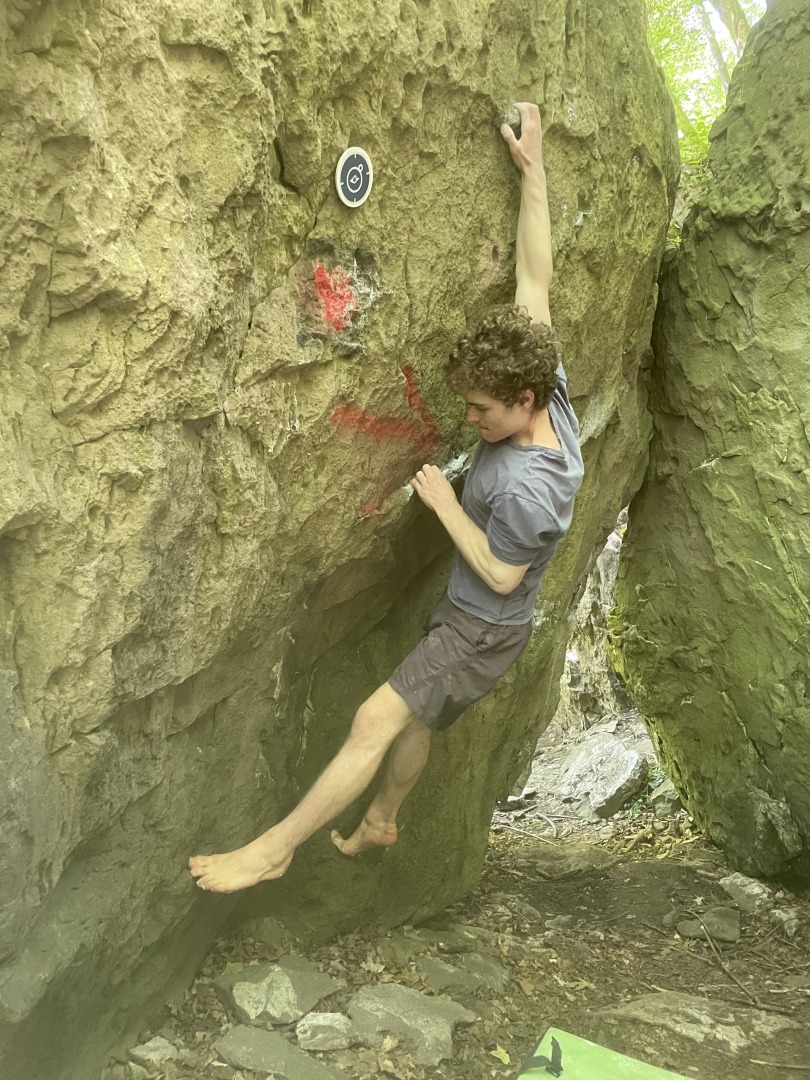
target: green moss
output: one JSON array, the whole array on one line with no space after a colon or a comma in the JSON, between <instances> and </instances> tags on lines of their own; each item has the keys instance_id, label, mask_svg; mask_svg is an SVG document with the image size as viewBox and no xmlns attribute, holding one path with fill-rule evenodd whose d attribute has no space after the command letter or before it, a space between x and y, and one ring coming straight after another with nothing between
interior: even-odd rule
<instances>
[{"instance_id":1,"label":"green moss","mask_svg":"<svg viewBox=\"0 0 810 1080\"><path fill-rule=\"evenodd\" d=\"M612 656L649 721L669 771L701 826L745 873L810 878L810 642L807 631L810 608L810 451L806 431L810 361L810 284L805 270L810 258L810 207L801 192L801 164L810 152L810 118L799 104L810 92L810 16L804 3L774 2L748 41L745 64L737 68L727 110L714 129L709 164L713 179L694 211L684 241L665 266L653 342L656 360L651 398L655 427L648 472L641 492L632 504L612 623Z\"/></svg>"}]
</instances>

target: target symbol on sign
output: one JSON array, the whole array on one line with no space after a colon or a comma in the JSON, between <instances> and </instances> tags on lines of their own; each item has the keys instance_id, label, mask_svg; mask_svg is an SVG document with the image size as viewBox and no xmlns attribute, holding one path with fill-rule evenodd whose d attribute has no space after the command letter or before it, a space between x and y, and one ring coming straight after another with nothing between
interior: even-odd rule
<instances>
[{"instance_id":1,"label":"target symbol on sign","mask_svg":"<svg viewBox=\"0 0 810 1080\"><path fill-rule=\"evenodd\" d=\"M342 202L347 206L352 207L360 206L369 196L373 181L373 169L371 161L367 153L359 147L350 147L341 156L337 165L335 177L337 193Z\"/></svg>"}]
</instances>

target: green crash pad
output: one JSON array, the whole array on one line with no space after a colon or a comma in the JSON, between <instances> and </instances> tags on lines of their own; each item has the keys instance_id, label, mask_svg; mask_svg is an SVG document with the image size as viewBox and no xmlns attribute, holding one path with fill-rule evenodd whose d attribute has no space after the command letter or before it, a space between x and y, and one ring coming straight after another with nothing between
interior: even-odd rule
<instances>
[{"instance_id":1,"label":"green crash pad","mask_svg":"<svg viewBox=\"0 0 810 1080\"><path fill-rule=\"evenodd\" d=\"M550 1076L558 1075L564 1080L687 1080L687 1078L625 1056L561 1030L549 1028L533 1056L545 1057L550 1063L555 1057L552 1044L552 1038L558 1043L562 1055L556 1054L562 1071L553 1072L544 1065L525 1066L519 1077L549 1080Z\"/></svg>"}]
</instances>

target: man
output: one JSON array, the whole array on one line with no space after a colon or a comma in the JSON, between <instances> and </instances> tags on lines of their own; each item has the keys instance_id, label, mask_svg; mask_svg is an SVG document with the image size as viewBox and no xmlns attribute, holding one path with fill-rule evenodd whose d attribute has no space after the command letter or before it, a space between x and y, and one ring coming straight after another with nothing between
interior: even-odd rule
<instances>
[{"instance_id":1,"label":"man","mask_svg":"<svg viewBox=\"0 0 810 1080\"><path fill-rule=\"evenodd\" d=\"M531 635L533 606L544 570L570 524L574 498L583 477L578 424L567 397L565 376L551 332L548 294L552 271L551 240L539 110L535 105L521 104L521 138L506 125L500 129L524 178L517 241L517 288L514 306L499 308L456 344L447 367L448 382L469 404L467 420L478 425L481 436L466 482L461 506L441 469L427 463L410 482L419 496L439 517L457 548L447 593L425 623L426 635L386 682L357 711L347 741L298 806L285 819L246 846L228 854L192 857L188 863L198 886L209 891L232 892L284 874L298 845L337 815L365 790L390 747L384 779L359 828L346 840L333 830L332 841L345 855L357 855L373 847L397 842L397 811L419 777L428 756L431 731L447 728L468 706L483 696L524 650Z\"/></svg>"}]
</instances>

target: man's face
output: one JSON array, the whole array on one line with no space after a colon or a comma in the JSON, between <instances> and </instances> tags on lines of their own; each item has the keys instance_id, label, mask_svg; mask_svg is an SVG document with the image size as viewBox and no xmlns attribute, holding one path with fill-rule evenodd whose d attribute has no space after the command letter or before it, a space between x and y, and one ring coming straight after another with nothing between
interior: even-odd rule
<instances>
[{"instance_id":1,"label":"man's face","mask_svg":"<svg viewBox=\"0 0 810 1080\"><path fill-rule=\"evenodd\" d=\"M510 437L525 429L531 421L533 395L529 391L527 402L510 407L480 391L472 390L462 395L468 404L467 421L477 425L482 438L487 442L494 443Z\"/></svg>"}]
</instances>

